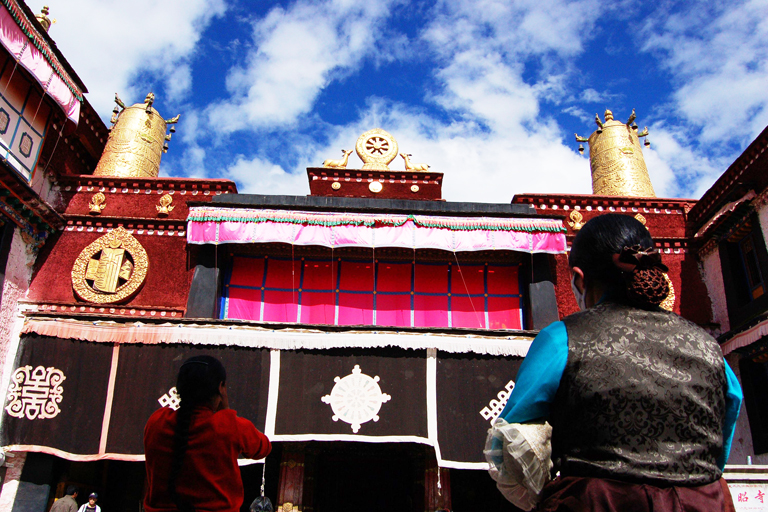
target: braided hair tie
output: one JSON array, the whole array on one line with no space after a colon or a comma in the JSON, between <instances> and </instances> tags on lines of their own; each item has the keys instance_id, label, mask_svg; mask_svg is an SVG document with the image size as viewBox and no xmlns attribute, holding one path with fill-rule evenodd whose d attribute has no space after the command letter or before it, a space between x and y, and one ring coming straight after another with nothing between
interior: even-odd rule
<instances>
[{"instance_id":1,"label":"braided hair tie","mask_svg":"<svg viewBox=\"0 0 768 512\"><path fill-rule=\"evenodd\" d=\"M622 273L625 279L628 298L634 302L642 304L649 304L657 306L669 295L669 287L665 273L670 269L662 263L660 253L653 248L644 248L638 244L631 247L625 246L621 252L612 256L613 263Z\"/></svg>"}]
</instances>

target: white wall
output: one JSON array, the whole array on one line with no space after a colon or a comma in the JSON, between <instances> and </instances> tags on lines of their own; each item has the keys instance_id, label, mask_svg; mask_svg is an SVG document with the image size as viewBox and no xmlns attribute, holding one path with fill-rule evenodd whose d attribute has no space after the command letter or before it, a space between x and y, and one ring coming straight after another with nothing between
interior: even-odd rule
<instances>
[{"instance_id":1,"label":"white wall","mask_svg":"<svg viewBox=\"0 0 768 512\"><path fill-rule=\"evenodd\" d=\"M712 314L713 322L720 324L719 332L713 333L715 336L730 330L730 324L728 315L726 298L721 263L718 250L714 250L702 258L701 269L702 274L708 293L712 307Z\"/></svg>"}]
</instances>

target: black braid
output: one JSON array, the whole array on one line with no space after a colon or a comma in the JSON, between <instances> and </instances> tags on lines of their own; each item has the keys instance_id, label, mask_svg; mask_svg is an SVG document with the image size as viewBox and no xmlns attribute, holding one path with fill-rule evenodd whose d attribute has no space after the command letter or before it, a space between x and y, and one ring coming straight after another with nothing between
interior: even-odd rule
<instances>
[{"instance_id":1,"label":"black braid","mask_svg":"<svg viewBox=\"0 0 768 512\"><path fill-rule=\"evenodd\" d=\"M183 501L176 491L176 484L182 465L187 448L189 439L189 429L194 409L192 404L186 405L184 400L182 400L176 416L177 421L174 442L174 447L173 456L168 484L168 490L179 511L186 512L191 512L195 509L187 502Z\"/></svg>"},{"instance_id":2,"label":"black braid","mask_svg":"<svg viewBox=\"0 0 768 512\"><path fill-rule=\"evenodd\" d=\"M219 392L219 385L226 381L226 373L222 364L216 359L210 356L196 356L187 360L180 368L176 387L181 400L176 416L177 421L174 439L173 456L168 483L168 491L180 512L194 512L194 506L183 499L177 493L177 480L182 468L189 441L189 431L195 407L208 404Z\"/></svg>"}]
</instances>

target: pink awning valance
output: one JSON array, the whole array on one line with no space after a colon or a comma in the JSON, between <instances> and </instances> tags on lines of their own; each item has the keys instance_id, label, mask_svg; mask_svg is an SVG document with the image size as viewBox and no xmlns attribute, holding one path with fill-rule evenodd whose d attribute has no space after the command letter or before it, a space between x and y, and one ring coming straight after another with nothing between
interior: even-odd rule
<instances>
[{"instance_id":1,"label":"pink awning valance","mask_svg":"<svg viewBox=\"0 0 768 512\"><path fill-rule=\"evenodd\" d=\"M205 206L191 208L188 218L187 240L192 244L253 243L279 242L300 245L316 245L335 248L344 247L395 247L415 249L440 249L454 252L490 250L509 250L533 253L564 253L566 248L565 229L559 219L526 218L455 217L393 214L367 214L332 212L309 212L255 209L219 208Z\"/></svg>"},{"instance_id":2,"label":"pink awning valance","mask_svg":"<svg viewBox=\"0 0 768 512\"><path fill-rule=\"evenodd\" d=\"M1 0L4 7L0 7L0 42L16 60L34 76L46 93L61 107L68 119L77 124L79 119L80 103L83 99L82 92L65 71L49 46L35 30L15 1L11 0Z\"/></svg>"}]
</instances>

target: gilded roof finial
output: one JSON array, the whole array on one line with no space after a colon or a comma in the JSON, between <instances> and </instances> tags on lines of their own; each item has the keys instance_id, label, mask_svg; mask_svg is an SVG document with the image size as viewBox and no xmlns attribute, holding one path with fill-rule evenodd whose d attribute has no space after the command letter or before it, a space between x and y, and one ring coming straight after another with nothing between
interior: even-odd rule
<instances>
[{"instance_id":1,"label":"gilded roof finial","mask_svg":"<svg viewBox=\"0 0 768 512\"><path fill-rule=\"evenodd\" d=\"M644 160L639 139L648 135L647 127L639 134L635 122L636 116L634 108L626 124L616 120L611 110L606 109L603 123L597 113L594 119L598 127L588 139L575 134L577 143L589 142L590 166L592 171L593 193L597 195L648 197L656 197L652 186ZM579 151L583 153L583 146L579 145ZM646 138L645 145L647 148L650 144Z\"/></svg>"},{"instance_id":2,"label":"gilded roof finial","mask_svg":"<svg viewBox=\"0 0 768 512\"><path fill-rule=\"evenodd\" d=\"M146 95L144 102L128 106L115 94L115 106L111 120L113 125L102 156L93 175L106 176L156 177L159 173L159 165L162 153L167 152L169 142L181 115L165 120L153 106L155 95L151 92Z\"/></svg>"},{"instance_id":3,"label":"gilded roof finial","mask_svg":"<svg viewBox=\"0 0 768 512\"><path fill-rule=\"evenodd\" d=\"M35 15L35 17L42 26L47 33L51 25L57 22L56 18L52 20L48 17L49 11L49 6L43 6L40 14Z\"/></svg>"}]
</instances>

